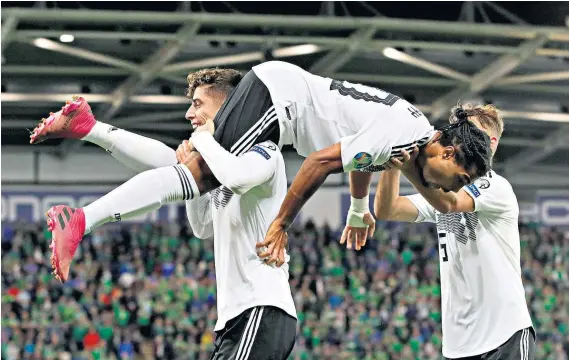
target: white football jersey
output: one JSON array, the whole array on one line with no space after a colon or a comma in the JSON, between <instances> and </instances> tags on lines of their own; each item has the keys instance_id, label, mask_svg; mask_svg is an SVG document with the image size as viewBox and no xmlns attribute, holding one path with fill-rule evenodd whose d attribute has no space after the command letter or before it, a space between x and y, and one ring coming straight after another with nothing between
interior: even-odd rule
<instances>
[{"instance_id":1,"label":"white football jersey","mask_svg":"<svg viewBox=\"0 0 569 360\"><path fill-rule=\"evenodd\" d=\"M257 256L256 243L263 241L270 224L276 217L287 191L287 182L284 159L276 144L269 141L254 146L246 153L238 157L223 149L208 132L204 132L198 137L192 136L193 144L203 157L222 186L211 192L186 203L188 217L195 235L203 239L214 236L214 255L217 290L217 301L218 319L215 327L216 331L223 329L227 321L232 319L251 307L260 306L276 306L296 318L296 312L289 284L288 255L285 264L279 268L267 265Z\"/></svg>"},{"instance_id":2,"label":"white football jersey","mask_svg":"<svg viewBox=\"0 0 569 360\"><path fill-rule=\"evenodd\" d=\"M269 91L278 116L281 134L279 146L291 143L300 155L305 156L340 142L344 171L361 170L375 171L383 169L379 166L400 153L402 149L410 149L416 145L424 145L433 137L434 131L428 120L419 110L403 99L379 89L358 84L335 80L314 75L294 65L278 61L269 61L254 67L253 70Z\"/></svg>"},{"instance_id":3,"label":"white football jersey","mask_svg":"<svg viewBox=\"0 0 569 360\"><path fill-rule=\"evenodd\" d=\"M457 358L479 355L497 348L520 330L532 326L521 276L520 253L520 242L518 226L519 209L516 197L510 184L506 179L492 171L474 183L463 188L475 201L475 211L471 213L457 213L443 214L437 211L419 194L408 196L419 211L417 222L436 222L439 242L442 311L443 355L449 358Z\"/></svg>"}]
</instances>

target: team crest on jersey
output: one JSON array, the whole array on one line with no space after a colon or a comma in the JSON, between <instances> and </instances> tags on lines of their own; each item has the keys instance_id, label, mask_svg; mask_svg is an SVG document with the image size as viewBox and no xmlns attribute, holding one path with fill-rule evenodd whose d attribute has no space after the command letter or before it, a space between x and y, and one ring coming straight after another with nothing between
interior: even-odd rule
<instances>
[{"instance_id":1,"label":"team crest on jersey","mask_svg":"<svg viewBox=\"0 0 569 360\"><path fill-rule=\"evenodd\" d=\"M265 142L257 145L258 146L264 147L269 149L275 151L277 150L277 146L274 143L270 142Z\"/></svg>"},{"instance_id":2,"label":"team crest on jersey","mask_svg":"<svg viewBox=\"0 0 569 360\"><path fill-rule=\"evenodd\" d=\"M371 165L372 161L372 159L371 155L365 152L361 152L357 154L356 154L352 161L353 165L354 165L355 169L361 169Z\"/></svg>"},{"instance_id":3,"label":"team crest on jersey","mask_svg":"<svg viewBox=\"0 0 569 360\"><path fill-rule=\"evenodd\" d=\"M488 189L490 187L490 183L489 180L482 178L478 180L478 187L481 189Z\"/></svg>"}]
</instances>

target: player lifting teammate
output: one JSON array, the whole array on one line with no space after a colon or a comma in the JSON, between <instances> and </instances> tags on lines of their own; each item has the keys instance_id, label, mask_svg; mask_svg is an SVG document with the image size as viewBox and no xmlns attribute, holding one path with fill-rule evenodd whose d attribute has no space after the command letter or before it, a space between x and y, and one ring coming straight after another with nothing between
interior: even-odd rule
<instances>
[{"instance_id":1,"label":"player lifting teammate","mask_svg":"<svg viewBox=\"0 0 569 360\"><path fill-rule=\"evenodd\" d=\"M195 235L203 240L214 236L218 320L215 325L216 339L212 359L286 359L294 347L296 331L296 312L288 280L288 265L280 268L267 266L256 255L256 239L263 238L286 193L287 185L284 160L277 146L271 142L258 144L239 157L231 154L220 146L208 132L194 135L194 144L221 184L219 188L196 199L186 201L188 219ZM177 164L178 160L184 161L188 154L181 150L177 153L158 141L125 131L94 120L83 99L76 99L76 105L84 107L83 118L76 116L72 117L70 134L76 137L86 134L83 139L99 145L108 151L123 164L138 172L153 168ZM190 74L188 80L193 103L186 115L195 128L203 124L203 119L215 116L227 95L241 78L241 74L233 70L209 69Z\"/></svg>"},{"instance_id":2,"label":"player lifting teammate","mask_svg":"<svg viewBox=\"0 0 569 360\"><path fill-rule=\"evenodd\" d=\"M286 230L303 205L331 173L357 171L350 174L353 204L348 216L348 225L363 229L374 221L368 213L367 204L371 174L366 172L382 170L381 165L404 150L418 145L421 149L418 161L421 167L422 184L456 191L488 171L490 166L489 137L469 122L462 122L456 126L435 131L424 115L405 100L378 89L316 76L288 63L272 61L254 67L238 84L224 103L212 122L208 121L205 125L222 147L236 155L243 154L255 144L270 140L280 145L292 144L300 155L308 156L289 190L277 217L270 227L265 241L257 246L269 246L260 256L269 256L268 263L283 264L286 241ZM54 265L62 281L67 278L72 257L82 236L96 226L121 218L125 218L156 209L166 202L195 198L215 187L210 173L200 155L188 158L184 166L154 169L140 174L86 208L72 211L57 206L50 211L56 257ZM82 117L86 110L79 104L76 111L65 110L52 116L54 120L43 126L34 139L50 134L58 135L56 128L50 124L66 122L71 123L77 117ZM63 229L56 218L67 217L75 226L73 231Z\"/></svg>"},{"instance_id":3,"label":"player lifting teammate","mask_svg":"<svg viewBox=\"0 0 569 360\"><path fill-rule=\"evenodd\" d=\"M494 171L490 171L478 180L464 187L458 193L447 193L423 186L412 156L405 154L406 163L395 160L388 163L396 168L383 172L378 184L375 201L375 213L378 219L411 222L436 222L439 245L442 307L443 355L449 359L480 359L497 360L518 359L527 360L535 358L535 333L527 306L521 277L520 260L520 242L518 226L519 209L516 197L509 182ZM490 135L492 151L496 151L503 129L503 122L494 106L457 107L451 118L453 122L468 120ZM399 197L399 168L421 194Z\"/></svg>"}]
</instances>

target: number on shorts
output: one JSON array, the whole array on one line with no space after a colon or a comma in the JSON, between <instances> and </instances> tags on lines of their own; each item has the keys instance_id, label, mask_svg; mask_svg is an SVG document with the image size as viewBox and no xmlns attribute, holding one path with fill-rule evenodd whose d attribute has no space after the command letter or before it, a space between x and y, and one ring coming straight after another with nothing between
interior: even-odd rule
<instances>
[{"instance_id":1,"label":"number on shorts","mask_svg":"<svg viewBox=\"0 0 569 360\"><path fill-rule=\"evenodd\" d=\"M376 103L383 104L390 107L394 104L400 99L399 97L372 87L366 86L359 84L352 84L348 82L344 82L336 80L333 80L330 86L330 90L337 90L339 94L345 96L349 96L357 100L363 100L367 102L371 101ZM372 95L370 92L377 92L382 93L386 97L381 97L376 95ZM368 92L363 92L356 89L358 88L367 90ZM344 83L349 84L350 87L345 86Z\"/></svg>"}]
</instances>

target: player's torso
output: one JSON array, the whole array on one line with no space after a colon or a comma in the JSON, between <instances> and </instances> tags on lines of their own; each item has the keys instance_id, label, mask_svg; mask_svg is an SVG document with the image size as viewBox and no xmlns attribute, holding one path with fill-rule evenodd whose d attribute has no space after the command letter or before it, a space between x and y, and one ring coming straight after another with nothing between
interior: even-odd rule
<instances>
[{"instance_id":1,"label":"player's torso","mask_svg":"<svg viewBox=\"0 0 569 360\"><path fill-rule=\"evenodd\" d=\"M524 294L520 271L519 236L516 222L509 222L481 213L462 213L444 214L436 212L439 247L443 325L443 354L448 357L459 357L470 356L494 349L504 342L518 330L531 325Z\"/></svg>"},{"instance_id":2,"label":"player's torso","mask_svg":"<svg viewBox=\"0 0 569 360\"><path fill-rule=\"evenodd\" d=\"M424 115L411 104L395 95L376 88L322 77L311 74L294 65L281 62L269 62L254 68L255 72L268 88L277 111L281 128L282 140L283 144L293 144L300 155L305 156L339 142L342 137L357 134L363 127L369 127L371 131L392 134L391 138L394 145L404 145L420 140L432 132L432 128Z\"/></svg>"},{"instance_id":3,"label":"player's torso","mask_svg":"<svg viewBox=\"0 0 569 360\"><path fill-rule=\"evenodd\" d=\"M272 181L264 185L252 189L242 195L233 194L228 188L222 186L212 191L212 209L214 232L214 246L218 303L218 326L252 306L259 305L271 305L279 307L288 312L294 312L294 306L288 282L288 265L286 264L279 268L267 266L258 258L255 245L264 238L270 224L277 214L288 189L283 159Z\"/></svg>"}]
</instances>

